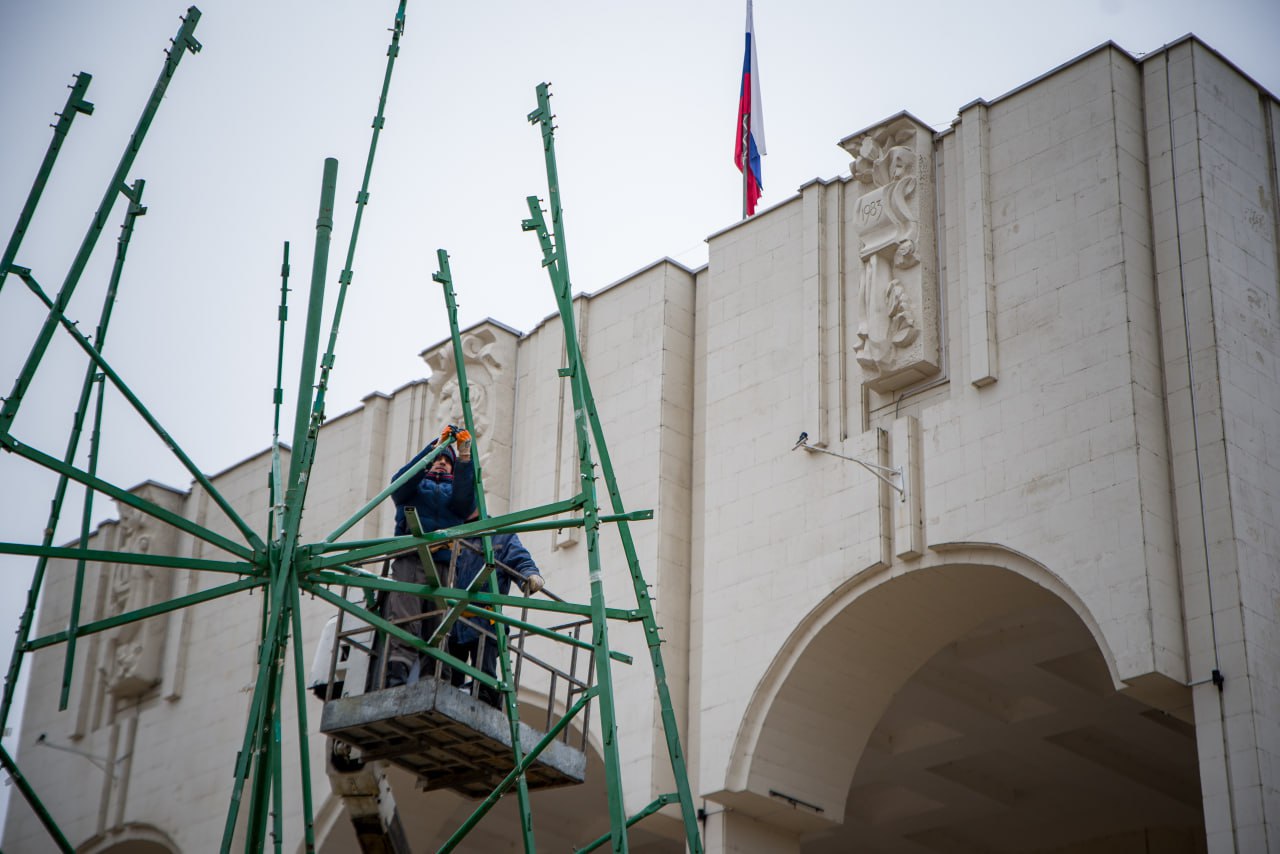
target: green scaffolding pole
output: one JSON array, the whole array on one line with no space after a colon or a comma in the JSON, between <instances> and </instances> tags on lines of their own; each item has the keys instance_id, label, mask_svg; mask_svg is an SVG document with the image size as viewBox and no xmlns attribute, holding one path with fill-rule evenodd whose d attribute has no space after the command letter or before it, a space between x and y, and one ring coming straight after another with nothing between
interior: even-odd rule
<instances>
[{"instance_id":1,"label":"green scaffolding pole","mask_svg":"<svg viewBox=\"0 0 1280 854\"><path fill-rule=\"evenodd\" d=\"M595 534L590 520L595 511L593 475L589 440L594 437L600 455L603 475L615 515L625 513L578 343L573 321L571 288L554 146L554 129L548 84L537 86L538 107L528 115L530 122L540 124L543 139L552 223L548 229L536 196L527 199L531 217L524 224L524 229L535 231L543 251L544 261L555 292L565 330L567 362L566 370L574 394L575 414L585 491L590 488L589 512L585 507L589 552L593 556L592 539ZM702 845L684 757L661 654L661 638L627 521L623 518L618 524L649 648L660 703L661 717L688 846L691 852L701 854ZM620 793L615 806L612 790L610 802L612 832L611 840L614 851L626 850L625 815L618 821L622 809ZM599 567L593 565L593 600Z\"/></svg>"},{"instance_id":2,"label":"green scaffolding pole","mask_svg":"<svg viewBox=\"0 0 1280 854\"><path fill-rule=\"evenodd\" d=\"M457 308L447 251L440 249L437 253L439 270L432 278L442 285L451 333L452 346L465 425L472 438L472 452L478 514L481 521L488 518L478 441L475 430L463 349L457 316ZM495 622L494 629L503 685L502 695L508 719L514 764L518 769L523 763L519 724L519 713L508 649L506 623ZM527 854L532 854L536 849L533 828L533 821L526 776L521 772L515 779L520 817L521 838ZM487 583L491 593L499 593L494 571L495 559L491 535L482 536L484 567L469 586L468 593ZM454 605L437 628L436 633L447 632L460 613L460 605Z\"/></svg>"},{"instance_id":3,"label":"green scaffolding pole","mask_svg":"<svg viewBox=\"0 0 1280 854\"><path fill-rule=\"evenodd\" d=\"M91 116L94 106L84 98L93 76L85 72L75 74L75 83L67 87L72 90L63 109L58 115L59 119L53 126L54 133L44 158L0 262L0 291L7 277L52 171L63 141L69 131L75 116L81 113Z\"/></svg>"}]
</instances>

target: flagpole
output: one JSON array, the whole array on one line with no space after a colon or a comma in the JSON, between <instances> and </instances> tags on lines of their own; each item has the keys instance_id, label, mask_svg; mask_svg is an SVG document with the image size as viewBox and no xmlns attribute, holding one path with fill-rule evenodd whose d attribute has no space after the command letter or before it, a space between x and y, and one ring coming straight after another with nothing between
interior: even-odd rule
<instances>
[{"instance_id":1,"label":"flagpole","mask_svg":"<svg viewBox=\"0 0 1280 854\"><path fill-rule=\"evenodd\" d=\"M748 179L750 131L750 113L746 112L744 116L742 130L742 220L748 219L748 200L749 188Z\"/></svg>"}]
</instances>

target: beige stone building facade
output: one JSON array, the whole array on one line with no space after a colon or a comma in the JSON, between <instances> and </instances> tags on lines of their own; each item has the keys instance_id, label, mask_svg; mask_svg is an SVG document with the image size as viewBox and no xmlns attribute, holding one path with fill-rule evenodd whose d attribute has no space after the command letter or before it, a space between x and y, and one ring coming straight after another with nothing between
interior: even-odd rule
<instances>
[{"instance_id":1,"label":"beige stone building facade","mask_svg":"<svg viewBox=\"0 0 1280 854\"><path fill-rule=\"evenodd\" d=\"M842 140L851 168L709 238L709 264L694 271L666 259L575 302L587 365L628 507L654 509L655 520L633 527L666 641L663 648L708 851L781 854L832 852L1280 852L1280 102L1211 48L1190 37L1138 60L1109 43L993 101L968 104L942 133L903 112ZM217 850L253 674L261 601L245 594L84 641L69 710L56 712L62 660L57 648L35 654L18 759L79 851L148 854ZM557 323L522 333L489 321L464 332L491 509L500 512L569 497L575 487L571 401L557 373L565 354ZM324 426L303 536L318 539L377 492L458 408L448 342L423 353L432 375L333 419ZM611 639L637 662L615 670L628 811L671 789L643 638L619 629ZM606 829L598 752L589 751L587 784L534 795L535 829L545 851L582 843ZM86 606L102 617L217 583L204 575L98 566ZM411 776L393 773L394 794L414 850L433 850L475 806L457 794L416 790ZM214 558L209 548L148 519L126 515L96 531L93 546ZM568 530L524 537L556 592L586 602L585 544ZM324 737L310 741L320 850L353 851L355 836L324 775ZM218 488L248 514L267 506L267 453L217 475ZM233 533L203 493L146 484L138 489L202 524ZM470 851L518 849L510 797L463 847ZM39 635L66 626L71 569L52 571L39 616ZM3 841L5 852L49 850L35 818L15 799ZM680 851L678 820L660 814L633 834L633 850ZM629 608L632 594L615 538L606 536L605 580L612 604ZM297 791L287 793L286 851L299 850ZM332 611L314 600L304 616L309 646ZM351 536L389 535L390 510L369 516Z\"/></svg>"}]
</instances>

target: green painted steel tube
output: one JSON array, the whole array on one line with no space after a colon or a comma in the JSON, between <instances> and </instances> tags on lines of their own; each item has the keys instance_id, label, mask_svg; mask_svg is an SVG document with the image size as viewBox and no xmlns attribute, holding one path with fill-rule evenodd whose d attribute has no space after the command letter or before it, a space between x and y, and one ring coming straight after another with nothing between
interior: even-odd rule
<instances>
[{"instance_id":1,"label":"green painted steel tube","mask_svg":"<svg viewBox=\"0 0 1280 854\"><path fill-rule=\"evenodd\" d=\"M146 209L140 204L146 182L140 179L134 182L117 247L117 255L99 316L95 339L99 350L105 346L124 262L136 219L144 214ZM48 555L40 553L28 592L27 607L20 619L18 637L7 674L3 699L0 703L0 730L6 725L22 657L20 647L29 639L35 604L40 592L47 567ZM86 369L82 383L63 460L68 465L74 462L91 393L97 373L92 363ZM70 480L65 474L59 476L41 544L49 548L52 544ZM29 281L30 272L24 269L22 274L25 281ZM81 546L87 537L82 530Z\"/></svg>"},{"instance_id":2,"label":"green painted steel tube","mask_svg":"<svg viewBox=\"0 0 1280 854\"><path fill-rule=\"evenodd\" d=\"M655 813L664 806L677 801L678 795L671 793L664 793L627 820L626 827L630 827L642 820ZM588 854L610 840L610 834L606 833L582 848L575 850L574 854Z\"/></svg>"},{"instance_id":3,"label":"green painted steel tube","mask_svg":"<svg viewBox=\"0 0 1280 854\"><path fill-rule=\"evenodd\" d=\"M304 822L304 854L315 854L314 813L311 786L310 756L308 747L310 734L308 725L306 680L308 671L305 665L302 648L303 637L300 613L301 603L296 576L291 581L292 596L291 609L293 636L295 700L297 711L300 781Z\"/></svg>"},{"instance_id":4,"label":"green painted steel tube","mask_svg":"<svg viewBox=\"0 0 1280 854\"><path fill-rule=\"evenodd\" d=\"M332 543L340 536L360 521L394 492L429 466L445 449L454 443L454 438L451 436L441 442L417 463L394 480L354 514L326 536L324 543Z\"/></svg>"},{"instance_id":5,"label":"green painted steel tube","mask_svg":"<svg viewBox=\"0 0 1280 854\"><path fill-rule=\"evenodd\" d=\"M421 537L403 535L376 542L381 544L352 549L334 557L315 557L313 550L307 549L311 556L305 566L305 570L316 570L373 557L380 557L426 544L461 538L468 538L503 531L507 525L578 509L580 505L580 496L564 501L460 525L428 532ZM334 552L334 548L324 547L317 551ZM336 548L346 548L345 544L335 543Z\"/></svg>"},{"instance_id":6,"label":"green painted steel tube","mask_svg":"<svg viewBox=\"0 0 1280 854\"><path fill-rule=\"evenodd\" d=\"M42 299L73 339L112 383L121 394L183 465L197 482L208 492L210 497L240 531L253 548L264 549L265 545L258 536L237 513L206 476L195 464L118 375L97 349L60 310L55 308L30 275L30 271L20 271L14 268L38 297ZM148 514L155 515L153 511L143 510Z\"/></svg>"},{"instance_id":7,"label":"green painted steel tube","mask_svg":"<svg viewBox=\"0 0 1280 854\"><path fill-rule=\"evenodd\" d=\"M555 519L506 525L497 528L485 527L484 531L494 535L506 533L513 533L517 534L536 531L555 530L566 528L584 527L584 520L578 517L566 519ZM391 542L393 538L384 537L364 540L350 540L337 543L323 542L309 548L310 554L322 554L350 548L363 548L380 545ZM641 510L618 514L601 515L599 521L603 524L615 523L621 521L647 521L653 518L653 510Z\"/></svg>"},{"instance_id":8,"label":"green painted steel tube","mask_svg":"<svg viewBox=\"0 0 1280 854\"><path fill-rule=\"evenodd\" d=\"M466 591L454 588L433 587L406 582L399 582L378 576L348 575L327 572L309 575L305 580L309 583L323 585L344 585L368 590L405 592L429 598L457 601L467 596ZM476 593L469 595L473 603L481 605L497 604L515 608L524 608L581 617L590 615L590 606L548 599L537 599L498 594ZM642 617L635 611L609 608L605 611L608 619L626 622L637 622Z\"/></svg>"},{"instance_id":9,"label":"green painted steel tube","mask_svg":"<svg viewBox=\"0 0 1280 854\"><path fill-rule=\"evenodd\" d=\"M369 187L379 136L385 122L385 108L395 62L399 54L399 42L404 30L406 0L400 0L393 24L391 41L386 54L387 60L376 113L372 123L372 132L360 190L356 200L357 207L349 239L344 268L339 278L339 288L330 329L328 346L322 362L315 412L322 418L329 374L335 361L335 350L347 292L353 278L353 264L364 211L369 199Z\"/></svg>"},{"instance_id":10,"label":"green painted steel tube","mask_svg":"<svg viewBox=\"0 0 1280 854\"><path fill-rule=\"evenodd\" d=\"M545 637L586 650L592 649L593 645L589 642L565 636L553 631L517 618L505 615L500 611L491 611L471 605L467 608L476 616L523 630L529 633ZM616 661L630 665L633 661L631 656L611 649L609 654Z\"/></svg>"},{"instance_id":11,"label":"green painted steel tube","mask_svg":"<svg viewBox=\"0 0 1280 854\"><path fill-rule=\"evenodd\" d=\"M452 346L465 425L473 438L473 459L478 517L482 521L488 518L481 466L479 442L470 401L470 391L457 315L457 308L447 251L441 249L436 252L439 268L433 279L442 285L451 333ZM523 764L519 724L519 714L507 642L506 620L499 616L494 629L502 681L509 688L503 692L504 706L508 718L513 762L517 767ZM521 773L516 779L521 835L526 854L532 854L537 849L533 831L533 819L526 777ZM491 594L499 593L493 573L494 555L491 534L482 536L484 568L467 587L470 593L487 584ZM449 630L462 612L461 604L451 607L433 634L433 640Z\"/></svg>"},{"instance_id":12,"label":"green painted steel tube","mask_svg":"<svg viewBox=\"0 0 1280 854\"><path fill-rule=\"evenodd\" d=\"M7 750L0 746L0 763L13 781L48 833L51 839L64 854L74 854L74 849L65 837L56 823L24 776Z\"/></svg>"},{"instance_id":13,"label":"green painted steel tube","mask_svg":"<svg viewBox=\"0 0 1280 854\"><path fill-rule=\"evenodd\" d=\"M561 733L599 692L598 686L587 690L583 695L549 730L498 785L473 813L438 850L437 854L445 854L454 850L461 841L497 803L518 776L522 776L527 769L537 758Z\"/></svg>"},{"instance_id":14,"label":"green painted steel tube","mask_svg":"<svg viewBox=\"0 0 1280 854\"><path fill-rule=\"evenodd\" d=\"M69 131L75 116L81 113L88 115L92 114L94 106L84 98L93 76L85 72L75 74L75 82L68 87L71 91L57 121L53 126L53 136L8 243L0 260L0 291L3 286L52 171L64 139Z\"/></svg>"},{"instance_id":15,"label":"green painted steel tube","mask_svg":"<svg viewBox=\"0 0 1280 854\"><path fill-rule=\"evenodd\" d=\"M67 631L67 640L64 653L64 663L58 710L65 711L67 707L72 679L83 590L86 561L82 556L76 562L72 599ZM104 392L102 383L99 379L98 385L93 426L91 433L88 472L92 476L96 476L101 434L101 424L103 412ZM82 513L79 543L88 543L92 522L93 490L86 490Z\"/></svg>"},{"instance_id":16,"label":"green painted steel tube","mask_svg":"<svg viewBox=\"0 0 1280 854\"><path fill-rule=\"evenodd\" d=\"M279 436L281 412L283 401L283 369L286 325L288 314L287 298L290 270L289 257L290 243L285 241L283 247L283 257L281 269L281 293L278 311L278 322L279 326L277 355L276 382L273 394L273 426L271 468L268 485L269 492L268 541L274 541L283 520L279 518L282 514L283 485Z\"/></svg>"},{"instance_id":17,"label":"green painted steel tube","mask_svg":"<svg viewBox=\"0 0 1280 854\"><path fill-rule=\"evenodd\" d=\"M501 690L503 686L499 681L480 670L460 660L437 647L431 647L421 639L378 615L343 598L320 586L304 583L301 588L340 608L380 630L393 636L421 652L425 652L453 668L466 674L486 685Z\"/></svg>"},{"instance_id":18,"label":"green painted steel tube","mask_svg":"<svg viewBox=\"0 0 1280 854\"><path fill-rule=\"evenodd\" d=\"M268 589L270 593L265 605L268 620L262 636L257 665L257 671L242 745L236 759L232 790L220 850L224 854L230 851L243 794L260 731L257 725L261 720L269 689L273 657L275 653L274 644L269 641L278 636L282 605L285 592L284 584L271 583ZM276 566L272 565L273 583Z\"/></svg>"},{"instance_id":19,"label":"green painted steel tube","mask_svg":"<svg viewBox=\"0 0 1280 854\"><path fill-rule=\"evenodd\" d=\"M246 578L131 611L122 614L83 624L78 627L77 636L83 637L129 623L145 619L264 585L264 580L257 578ZM62 631L31 640L20 646L24 652L29 652L67 641L67 632Z\"/></svg>"},{"instance_id":20,"label":"green painted steel tube","mask_svg":"<svg viewBox=\"0 0 1280 854\"><path fill-rule=\"evenodd\" d=\"M155 517L208 543L250 562L256 562L256 554L244 546L109 483L24 444L10 435L0 433L0 447L24 457L42 466L108 495L148 515Z\"/></svg>"},{"instance_id":21,"label":"green painted steel tube","mask_svg":"<svg viewBox=\"0 0 1280 854\"><path fill-rule=\"evenodd\" d=\"M253 564L140 553L66 547L42 546L4 542L0 542L0 554L43 557L51 559L82 560L172 568L200 570L247 575L257 574Z\"/></svg>"},{"instance_id":22,"label":"green painted steel tube","mask_svg":"<svg viewBox=\"0 0 1280 854\"><path fill-rule=\"evenodd\" d=\"M688 777L687 766L661 652L661 639L648 587L640 568L638 556L627 520L623 520L617 525L637 601L637 609L641 614L653 669L662 723L688 844L691 854L702 854L702 842ZM620 513L624 506L591 390L589 378L584 372L583 381L587 394L587 415L597 442L602 472L615 513Z\"/></svg>"},{"instance_id":23,"label":"green painted steel tube","mask_svg":"<svg viewBox=\"0 0 1280 854\"><path fill-rule=\"evenodd\" d=\"M551 208L555 255L544 259L556 298L563 329L568 375L574 403L574 423L582 491L586 499L583 505L592 611L592 640L597 649L594 658L596 679L600 692L599 712L610 820L612 851L623 854L629 850L622 790L621 767L617 743L617 730L605 603L599 553L599 523L590 430L585 418L586 392L582 379L585 374L573 314L568 258L561 215L552 118L547 83L537 85L538 106L528 118L541 126ZM531 216L541 220L540 207L531 202Z\"/></svg>"},{"instance_id":24,"label":"green painted steel tube","mask_svg":"<svg viewBox=\"0 0 1280 854\"><path fill-rule=\"evenodd\" d=\"M107 184L107 188L55 300L56 311L51 310L42 327L10 394L0 409L0 434L9 432L37 367L48 347L58 323L58 318L68 305L92 253L116 198L125 186L125 181L177 67L187 51L198 52L201 44L192 36L201 14L193 5L188 10L173 41L173 49L166 51L166 59L153 90L116 168Z\"/></svg>"},{"instance_id":25,"label":"green painted steel tube","mask_svg":"<svg viewBox=\"0 0 1280 854\"><path fill-rule=\"evenodd\" d=\"M322 318L325 283L332 230L338 162L335 158L326 158L324 163L320 203L316 222L310 294L308 302L303 354L298 382L288 492L291 497L305 486L305 482L299 483L298 476L304 472L304 449L309 429L318 354L318 340ZM285 500L292 505L292 497Z\"/></svg>"}]
</instances>

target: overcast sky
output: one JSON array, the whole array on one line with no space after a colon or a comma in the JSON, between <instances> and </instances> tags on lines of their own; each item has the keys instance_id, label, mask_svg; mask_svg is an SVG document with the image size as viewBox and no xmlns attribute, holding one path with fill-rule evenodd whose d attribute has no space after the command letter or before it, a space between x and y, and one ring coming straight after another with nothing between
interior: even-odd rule
<instances>
[{"instance_id":1,"label":"overcast sky","mask_svg":"<svg viewBox=\"0 0 1280 854\"><path fill-rule=\"evenodd\" d=\"M332 376L330 416L428 373L417 353L449 335L438 285L430 282L438 247L450 250L463 326L489 316L526 331L555 308L534 237L520 232L527 194L546 195L539 136L526 120L539 81L552 82L561 181L575 291L593 291L665 255L693 267L706 262L705 237L739 216L740 178L731 163L742 52L743 0L551 0L541 3L410 3ZM106 349L109 360L203 470L215 473L270 444L281 244L292 241L293 283L285 411L291 413L323 158L339 158L338 208L328 281L330 306L345 253L385 59L395 0L208 0L195 33L205 49L183 60L129 179L145 178L148 213L138 224ZM972 99L995 97L1110 39L1139 55L1193 31L1272 92L1280 92L1280 5L1273 0L857 3L832 0L757 0L755 18L768 146L762 205L783 201L808 179L833 177L848 170L838 139L905 108L940 130ZM0 0L0 116L0 246L6 241L31 184L74 72L89 71L94 115L77 118L18 260L55 293L149 93L184 8L180 3ZM84 363L77 349L60 336L13 426L16 437L61 457ZM108 398L101 474L121 487L152 479L186 489L191 479L114 395ZM39 542L55 479L11 455L0 456L0 541ZM0 394L8 394L44 314L19 280L11 276L0 296ZM118 202L68 313L87 332L95 326L124 208ZM4 658L25 597L32 561L0 557L0 655ZM79 498L67 502L57 540L73 539L79 525ZM113 502L98 498L96 519L114 517Z\"/></svg>"}]
</instances>

